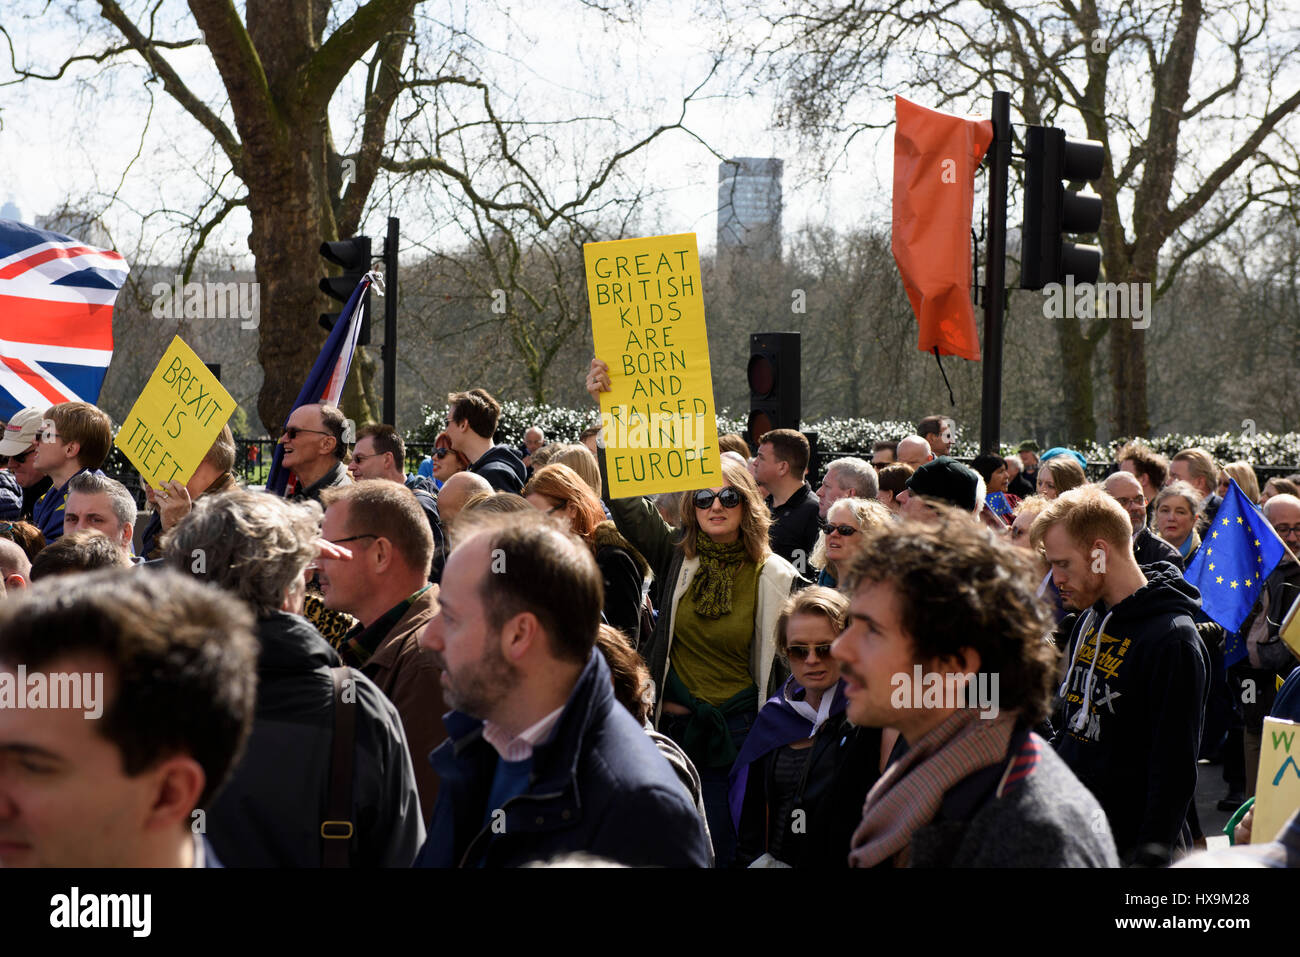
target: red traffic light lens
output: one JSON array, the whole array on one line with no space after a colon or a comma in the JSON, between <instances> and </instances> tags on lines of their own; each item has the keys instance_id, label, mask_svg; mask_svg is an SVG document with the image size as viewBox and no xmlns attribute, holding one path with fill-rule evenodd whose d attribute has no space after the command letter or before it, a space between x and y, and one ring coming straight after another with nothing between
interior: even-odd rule
<instances>
[{"instance_id":1,"label":"red traffic light lens","mask_svg":"<svg viewBox=\"0 0 1300 957\"><path fill-rule=\"evenodd\" d=\"M776 368L767 356L759 355L752 355L747 368L747 377L751 392L764 397L769 396L774 392L776 385Z\"/></svg>"}]
</instances>

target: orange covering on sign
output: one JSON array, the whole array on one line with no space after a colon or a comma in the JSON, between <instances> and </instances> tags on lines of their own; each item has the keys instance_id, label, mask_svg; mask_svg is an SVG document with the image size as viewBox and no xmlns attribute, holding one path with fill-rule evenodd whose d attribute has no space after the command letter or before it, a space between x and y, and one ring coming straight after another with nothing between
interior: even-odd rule
<instances>
[{"instance_id":1,"label":"orange covering on sign","mask_svg":"<svg viewBox=\"0 0 1300 957\"><path fill-rule=\"evenodd\" d=\"M973 120L933 110L896 96L896 122L892 238L892 250L919 326L919 350L979 360L981 355L971 299L971 246L970 237L975 172L993 138L992 120Z\"/></svg>"}]
</instances>

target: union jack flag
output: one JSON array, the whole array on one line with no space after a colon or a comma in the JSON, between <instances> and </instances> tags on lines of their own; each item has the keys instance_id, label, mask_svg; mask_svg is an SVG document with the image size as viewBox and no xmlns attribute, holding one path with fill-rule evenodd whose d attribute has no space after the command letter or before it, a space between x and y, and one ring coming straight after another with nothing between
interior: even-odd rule
<instances>
[{"instance_id":1,"label":"union jack flag","mask_svg":"<svg viewBox=\"0 0 1300 957\"><path fill-rule=\"evenodd\" d=\"M330 333L290 413L303 405L318 403L338 405L357 346L363 313L368 306L369 290L379 274L367 273L357 285ZM297 490L296 476L281 464L284 450L283 445L277 444L274 449L271 468L268 473L266 490L284 496L292 496ZM377 288L382 296L382 280Z\"/></svg>"},{"instance_id":2,"label":"union jack flag","mask_svg":"<svg viewBox=\"0 0 1300 957\"><path fill-rule=\"evenodd\" d=\"M129 267L120 254L90 246L70 237L8 220L0 220L0 419L7 419L23 407L52 405L69 401L96 402L113 353L112 310L118 293L126 280Z\"/></svg>"}]
</instances>

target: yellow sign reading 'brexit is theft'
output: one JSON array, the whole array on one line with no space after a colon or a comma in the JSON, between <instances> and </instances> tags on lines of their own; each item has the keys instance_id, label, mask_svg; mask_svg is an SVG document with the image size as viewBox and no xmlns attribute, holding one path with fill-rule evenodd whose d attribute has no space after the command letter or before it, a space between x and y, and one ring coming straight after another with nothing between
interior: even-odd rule
<instances>
[{"instance_id":1,"label":"yellow sign reading 'brexit is theft'","mask_svg":"<svg viewBox=\"0 0 1300 957\"><path fill-rule=\"evenodd\" d=\"M191 478L235 408L235 401L188 345L178 336L173 339L117 434L114 441L153 489L159 489L164 482L174 480L184 483Z\"/></svg>"},{"instance_id":2,"label":"yellow sign reading 'brexit is theft'","mask_svg":"<svg viewBox=\"0 0 1300 957\"><path fill-rule=\"evenodd\" d=\"M586 244L584 250L595 354L608 364L612 390L601 395L601 413L611 497L617 498L711 487L721 482L714 403L696 238L693 233Z\"/></svg>"}]
</instances>

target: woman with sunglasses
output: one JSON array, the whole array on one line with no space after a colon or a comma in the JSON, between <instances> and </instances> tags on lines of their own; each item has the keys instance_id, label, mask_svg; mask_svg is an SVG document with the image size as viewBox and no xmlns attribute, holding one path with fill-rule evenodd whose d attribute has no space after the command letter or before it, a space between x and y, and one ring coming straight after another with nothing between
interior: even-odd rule
<instances>
[{"instance_id":1,"label":"woman with sunglasses","mask_svg":"<svg viewBox=\"0 0 1300 957\"><path fill-rule=\"evenodd\" d=\"M604 583L604 617L607 622L620 630L635 643L640 634L643 582L649 571L648 563L617 530L613 522L606 520L601 501L592 491L586 480L566 464L552 463L537 470L524 487L523 497L536 509L562 522L591 548ZM576 446L586 455L586 448Z\"/></svg>"},{"instance_id":2,"label":"woman with sunglasses","mask_svg":"<svg viewBox=\"0 0 1300 957\"><path fill-rule=\"evenodd\" d=\"M606 500L618 529L648 561L659 585L659 615L646 656L658 695L654 726L681 744L702 775L708 819L718 866L728 866L734 853L735 836L727 805L728 773L757 714L759 702L773 695L786 677L776 655L776 629L779 612L800 577L793 566L769 550L770 515L748 470L725 458L718 485L682 494L680 533L667 524L650 498L638 497ZM589 371L586 388L595 399L610 387L607 366L597 358ZM598 456L604 480L605 455Z\"/></svg>"},{"instance_id":3,"label":"woman with sunglasses","mask_svg":"<svg viewBox=\"0 0 1300 957\"><path fill-rule=\"evenodd\" d=\"M435 440L435 449L432 455L432 475L439 489L452 475L468 469L470 464L467 458L461 453L452 448L449 436L445 431L438 434Z\"/></svg>"},{"instance_id":4,"label":"woman with sunglasses","mask_svg":"<svg viewBox=\"0 0 1300 957\"><path fill-rule=\"evenodd\" d=\"M778 620L777 648L789 664L791 675L780 691L763 706L731 772L729 802L738 833L736 865L746 867L765 855L772 861L795 867L815 866L816 848L835 824L827 818L823 801L829 794L843 756L850 752L848 737L862 734L872 739L871 755L880 752L880 729L855 729L846 721L846 701L838 662L831 654L831 645L845 626L849 603L846 595L817 585L798 592L787 601ZM857 773L847 822L840 824L846 842L860 819L861 805L870 784ZM868 761L870 779L879 775L877 761Z\"/></svg>"},{"instance_id":5,"label":"woman with sunglasses","mask_svg":"<svg viewBox=\"0 0 1300 957\"><path fill-rule=\"evenodd\" d=\"M813 567L820 570L817 585L834 589L853 559L861 549L863 538L862 531L884 524L892 518L889 508L879 501L855 498L843 498L832 503L827 513L827 526L816 546L810 561Z\"/></svg>"}]
</instances>

